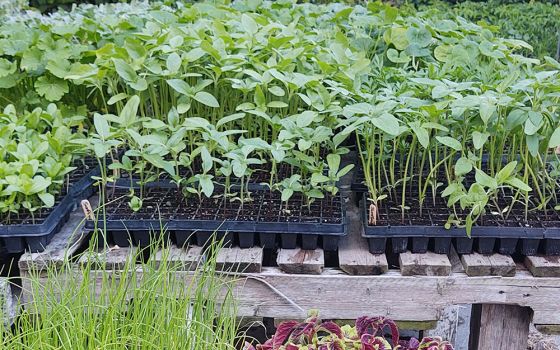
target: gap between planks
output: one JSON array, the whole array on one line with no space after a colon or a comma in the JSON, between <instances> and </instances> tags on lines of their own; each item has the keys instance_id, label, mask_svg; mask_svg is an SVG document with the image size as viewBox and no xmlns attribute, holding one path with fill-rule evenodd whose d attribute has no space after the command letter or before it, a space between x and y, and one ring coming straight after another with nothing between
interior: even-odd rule
<instances>
[{"instance_id":1,"label":"gap between planks","mask_svg":"<svg viewBox=\"0 0 560 350\"><path fill-rule=\"evenodd\" d=\"M338 254L339 262L339 266L341 270L351 275L379 275L388 272L388 262L385 254L373 254L369 252L369 248L366 239L361 236L362 228L361 216L359 214L359 208L354 204L355 200L350 200L347 208L348 234L340 239Z\"/></svg>"}]
</instances>

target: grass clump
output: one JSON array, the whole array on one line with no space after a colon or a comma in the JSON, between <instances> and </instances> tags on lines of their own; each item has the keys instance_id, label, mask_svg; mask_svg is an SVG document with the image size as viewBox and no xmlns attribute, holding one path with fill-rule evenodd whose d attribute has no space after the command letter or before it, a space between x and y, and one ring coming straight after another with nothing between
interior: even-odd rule
<instances>
[{"instance_id":1,"label":"grass clump","mask_svg":"<svg viewBox=\"0 0 560 350\"><path fill-rule=\"evenodd\" d=\"M104 261L95 257L96 249L89 249L84 253L89 255L88 263L74 265L69 261L60 268L48 267L43 271L34 270L22 284L33 300L28 301L11 329L3 327L0 331L0 344L3 349L222 349L235 349L238 327L230 280L216 273L215 254L209 251L204 262L200 263L195 273L178 272L178 265L168 263L169 250L155 243L151 248L162 248L163 258L159 264L149 258L147 262L136 263L146 254L138 249L120 270L98 268Z\"/></svg>"}]
</instances>

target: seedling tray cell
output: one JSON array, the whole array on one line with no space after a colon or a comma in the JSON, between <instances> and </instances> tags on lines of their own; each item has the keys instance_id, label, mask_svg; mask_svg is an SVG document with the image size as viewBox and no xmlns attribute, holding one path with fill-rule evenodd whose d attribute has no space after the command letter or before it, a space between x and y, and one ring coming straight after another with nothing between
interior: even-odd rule
<instances>
[{"instance_id":1,"label":"seedling tray cell","mask_svg":"<svg viewBox=\"0 0 560 350\"><path fill-rule=\"evenodd\" d=\"M459 254L468 254L476 251L482 254L488 254L497 253L510 255L518 252L524 255L535 255L541 252L548 255L560 255L560 237L559 230L551 228L515 226L510 227L502 226L474 226L471 233L471 237L467 237L465 228L455 228L445 229L443 221L434 220L423 225L416 224L411 220L412 224L404 225L397 220L393 220L394 224L388 224L382 219L391 218L391 214L382 215L378 225L369 225L366 194L363 194L361 205L362 221L364 229L363 236L368 239L369 251L375 254L385 253L389 245L393 253L401 253L410 250L415 253L424 253L429 250L441 254L447 254L453 245ZM432 213L429 217L433 219L439 217Z\"/></svg>"},{"instance_id":2,"label":"seedling tray cell","mask_svg":"<svg viewBox=\"0 0 560 350\"><path fill-rule=\"evenodd\" d=\"M257 188L251 192L251 199L242 205L223 196L208 198L191 197L186 199L176 187L146 187L143 206L137 213L131 210L128 204L127 189L114 188L113 198L120 198L107 205L107 215L105 223L108 233L114 242L131 242L135 245L146 240L137 238L148 232L157 232L168 231L172 240L180 247L187 244L206 245L215 231L219 238L223 238L226 245L237 245L243 248L259 245L265 248L279 247L289 249L299 246L305 249L315 249L320 246L326 250L336 250L338 246L338 239L346 234L346 221L342 196L326 196L308 206L300 195L296 194L286 203L281 202L279 193ZM93 220L85 222L88 230L105 227L98 216L98 226Z\"/></svg>"}]
</instances>

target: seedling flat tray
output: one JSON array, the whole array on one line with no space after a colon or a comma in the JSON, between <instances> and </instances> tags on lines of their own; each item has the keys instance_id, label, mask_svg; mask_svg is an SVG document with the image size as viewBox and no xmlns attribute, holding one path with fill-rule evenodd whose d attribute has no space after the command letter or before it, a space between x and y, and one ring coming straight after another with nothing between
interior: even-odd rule
<instances>
[{"instance_id":1,"label":"seedling flat tray","mask_svg":"<svg viewBox=\"0 0 560 350\"><path fill-rule=\"evenodd\" d=\"M511 221L519 226L473 226L470 239L464 228L454 228L446 229L440 221L431 220L424 225L404 225L400 224L392 225L383 224L382 220L378 225L368 225L369 215L365 193L361 205L363 229L363 237L368 239L370 252L375 254L384 253L389 242L393 253L401 253L407 250L417 253L422 253L428 250L443 254L449 253L452 243L459 254L468 254L475 250L483 254L490 254L496 252L510 255L518 252L524 255L535 255L541 251L547 255L560 255L560 227L523 227L519 225L520 220L512 216Z\"/></svg>"},{"instance_id":2,"label":"seedling flat tray","mask_svg":"<svg viewBox=\"0 0 560 350\"><path fill-rule=\"evenodd\" d=\"M327 196L322 200L316 201L308 208L303 201L302 197L296 194L290 200L287 207L280 200L280 193L260 189L254 190L251 195L252 201L240 205L239 201L232 201L222 198L204 198L200 201L195 197L187 200L176 188L156 188L150 187L146 189L143 207L136 213L129 208L126 189L116 189L113 198L123 197L107 206L107 216L104 224L100 216L97 223L93 220L86 222L86 229L102 228L106 225L108 236L116 244L120 246L136 245L143 246L161 232L167 232L171 240L179 246L187 244L205 245L215 231L219 237L224 238L226 244L236 244L243 248L257 245L267 248L281 247L291 249L299 245L304 249L313 249L320 247L326 250L337 250L339 237L346 235L346 221L342 196Z\"/></svg>"},{"instance_id":3,"label":"seedling flat tray","mask_svg":"<svg viewBox=\"0 0 560 350\"><path fill-rule=\"evenodd\" d=\"M8 253L20 253L26 250L33 252L41 252L68 219L69 214L80 200L90 197L95 192L92 176L96 176L100 174L100 169L97 165L95 158L88 157L81 161L76 161L73 165L78 167L69 174L69 184L66 192L59 195L54 207L42 209L36 213L34 222L29 213L25 213L19 218L14 218L11 224L0 224L0 238Z\"/></svg>"},{"instance_id":4,"label":"seedling flat tray","mask_svg":"<svg viewBox=\"0 0 560 350\"><path fill-rule=\"evenodd\" d=\"M70 175L70 182L69 193L78 204L81 200L91 197L95 193L95 189L94 185L95 181L92 177L100 176L101 170L95 157L86 157L83 162L81 161L76 161L74 165L76 168Z\"/></svg>"},{"instance_id":5,"label":"seedling flat tray","mask_svg":"<svg viewBox=\"0 0 560 350\"><path fill-rule=\"evenodd\" d=\"M8 253L19 253L27 250L31 252L41 252L68 219L70 213L75 205L74 199L70 194L66 194L53 208L48 209L48 214L42 216L44 218L37 218L34 225L29 218L23 220L18 224L0 225L0 237L3 241L6 249Z\"/></svg>"}]
</instances>

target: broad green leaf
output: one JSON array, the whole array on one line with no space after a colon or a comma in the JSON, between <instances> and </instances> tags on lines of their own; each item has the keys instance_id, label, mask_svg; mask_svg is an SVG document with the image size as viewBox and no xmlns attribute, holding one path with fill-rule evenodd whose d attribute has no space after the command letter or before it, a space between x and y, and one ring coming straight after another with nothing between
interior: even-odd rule
<instances>
[{"instance_id":1,"label":"broad green leaf","mask_svg":"<svg viewBox=\"0 0 560 350\"><path fill-rule=\"evenodd\" d=\"M213 160L211 155L206 147L202 147L200 152L202 160L202 169L204 173L207 173L212 169L213 165Z\"/></svg>"},{"instance_id":2,"label":"broad green leaf","mask_svg":"<svg viewBox=\"0 0 560 350\"><path fill-rule=\"evenodd\" d=\"M160 120L156 119L151 119L147 121L144 121L142 124L144 128L150 129L154 129L159 130L167 128L167 124L164 122Z\"/></svg>"},{"instance_id":3,"label":"broad green leaf","mask_svg":"<svg viewBox=\"0 0 560 350\"><path fill-rule=\"evenodd\" d=\"M526 135L535 135L543 125L543 122L542 115L539 121L537 118L528 118L525 122L524 131ZM537 122L537 124L534 123Z\"/></svg>"},{"instance_id":4,"label":"broad green leaf","mask_svg":"<svg viewBox=\"0 0 560 350\"><path fill-rule=\"evenodd\" d=\"M422 127L426 129L434 129L439 130L444 132L448 132L449 130L448 128L440 124L432 122L424 122L426 123L422 123Z\"/></svg>"},{"instance_id":5,"label":"broad green leaf","mask_svg":"<svg viewBox=\"0 0 560 350\"><path fill-rule=\"evenodd\" d=\"M407 29L403 27L394 27L390 29L390 42L394 45L396 49L401 51L405 49L409 44L409 42L407 36Z\"/></svg>"},{"instance_id":6,"label":"broad green leaf","mask_svg":"<svg viewBox=\"0 0 560 350\"><path fill-rule=\"evenodd\" d=\"M294 192L294 190L290 188L284 188L282 191L281 200L284 201L288 201L292 196Z\"/></svg>"},{"instance_id":7,"label":"broad green leaf","mask_svg":"<svg viewBox=\"0 0 560 350\"><path fill-rule=\"evenodd\" d=\"M412 130L415 134L420 144L426 149L429 145L430 140L428 131L421 126L419 122L411 122L413 123L409 123L409 125Z\"/></svg>"},{"instance_id":8,"label":"broad green leaf","mask_svg":"<svg viewBox=\"0 0 560 350\"><path fill-rule=\"evenodd\" d=\"M227 123L244 118L246 114L247 113L237 113L221 118L216 124L216 126L217 128Z\"/></svg>"},{"instance_id":9,"label":"broad green leaf","mask_svg":"<svg viewBox=\"0 0 560 350\"><path fill-rule=\"evenodd\" d=\"M181 58L177 53L173 52L168 57L166 61L166 66L170 73L176 73L178 72L180 68L182 63Z\"/></svg>"},{"instance_id":10,"label":"broad green leaf","mask_svg":"<svg viewBox=\"0 0 560 350\"><path fill-rule=\"evenodd\" d=\"M338 171L340 164L341 157L337 154L330 154L328 155L327 156L327 163L329 167L329 170Z\"/></svg>"},{"instance_id":11,"label":"broad green leaf","mask_svg":"<svg viewBox=\"0 0 560 350\"><path fill-rule=\"evenodd\" d=\"M329 181L329 177L326 176L320 173L313 173L311 177L311 183L316 185L319 184L324 183Z\"/></svg>"},{"instance_id":12,"label":"broad green leaf","mask_svg":"<svg viewBox=\"0 0 560 350\"><path fill-rule=\"evenodd\" d=\"M215 97L209 93L203 91L199 91L192 97L196 100L201 103L210 107L216 108L220 107L219 103Z\"/></svg>"},{"instance_id":13,"label":"broad green leaf","mask_svg":"<svg viewBox=\"0 0 560 350\"><path fill-rule=\"evenodd\" d=\"M241 17L241 23L244 30L251 34L255 34L258 30L258 25L252 17L247 14L243 13Z\"/></svg>"},{"instance_id":14,"label":"broad green leaf","mask_svg":"<svg viewBox=\"0 0 560 350\"><path fill-rule=\"evenodd\" d=\"M53 195L49 193L44 192L38 194L39 197L46 207L53 207L55 203L55 199Z\"/></svg>"},{"instance_id":15,"label":"broad green leaf","mask_svg":"<svg viewBox=\"0 0 560 350\"><path fill-rule=\"evenodd\" d=\"M190 96L192 92L192 89L185 81L177 79L171 79L166 81L168 82L167 83L176 91L181 94L185 95Z\"/></svg>"},{"instance_id":16,"label":"broad green leaf","mask_svg":"<svg viewBox=\"0 0 560 350\"><path fill-rule=\"evenodd\" d=\"M172 162L164 160L160 155L154 154L144 154L143 157L144 159L156 167L164 170L172 176L176 176L175 169Z\"/></svg>"},{"instance_id":17,"label":"broad green leaf","mask_svg":"<svg viewBox=\"0 0 560 350\"><path fill-rule=\"evenodd\" d=\"M417 45L422 48L428 46L432 40L432 36L429 30L422 28L410 27L406 32L406 36L409 42Z\"/></svg>"},{"instance_id":18,"label":"broad green leaf","mask_svg":"<svg viewBox=\"0 0 560 350\"><path fill-rule=\"evenodd\" d=\"M473 168L472 164L466 157L462 157L457 160L457 161L455 165L455 172L456 176L462 176L469 173Z\"/></svg>"},{"instance_id":19,"label":"broad green leaf","mask_svg":"<svg viewBox=\"0 0 560 350\"><path fill-rule=\"evenodd\" d=\"M133 95L127 102L121 111L119 116L123 123L125 127L129 127L131 125L136 121L138 109L140 103L140 99L137 95Z\"/></svg>"},{"instance_id":20,"label":"broad green leaf","mask_svg":"<svg viewBox=\"0 0 560 350\"><path fill-rule=\"evenodd\" d=\"M33 47L28 50L26 50L23 54L20 64L21 69L28 71L32 71L37 70L42 66L43 59L43 55L41 51L37 48ZM0 76L2 76L1 71Z\"/></svg>"},{"instance_id":21,"label":"broad green leaf","mask_svg":"<svg viewBox=\"0 0 560 350\"><path fill-rule=\"evenodd\" d=\"M394 136L398 136L400 133L399 122L397 118L392 115L388 113L385 113L380 116L376 118L371 119L372 124L384 132L390 135Z\"/></svg>"},{"instance_id":22,"label":"broad green leaf","mask_svg":"<svg viewBox=\"0 0 560 350\"><path fill-rule=\"evenodd\" d=\"M411 59L411 58L406 52L402 51L400 52L392 48L391 48L387 50L387 57L391 62L396 63L408 63Z\"/></svg>"},{"instance_id":23,"label":"broad green leaf","mask_svg":"<svg viewBox=\"0 0 560 350\"><path fill-rule=\"evenodd\" d=\"M462 145L459 141L454 138L447 136L436 136L436 138L440 143L453 149L457 151L461 151L462 149Z\"/></svg>"},{"instance_id":24,"label":"broad green leaf","mask_svg":"<svg viewBox=\"0 0 560 350\"><path fill-rule=\"evenodd\" d=\"M497 182L500 184L504 183L506 180L512 176L515 169L517 165L517 161L512 161L505 166L500 170L496 176Z\"/></svg>"},{"instance_id":25,"label":"broad green leaf","mask_svg":"<svg viewBox=\"0 0 560 350\"><path fill-rule=\"evenodd\" d=\"M444 85L436 85L432 90L432 98L437 99L443 98L447 96L454 91L450 89L450 88Z\"/></svg>"},{"instance_id":26,"label":"broad green leaf","mask_svg":"<svg viewBox=\"0 0 560 350\"><path fill-rule=\"evenodd\" d=\"M536 157L538 156L539 152L539 134L535 134L533 135L526 135L526 137L527 147L531 156Z\"/></svg>"},{"instance_id":27,"label":"broad green leaf","mask_svg":"<svg viewBox=\"0 0 560 350\"><path fill-rule=\"evenodd\" d=\"M112 96L107 102L108 105L112 105L122 100L127 98L129 96L125 93L119 93L119 94Z\"/></svg>"},{"instance_id":28,"label":"broad green leaf","mask_svg":"<svg viewBox=\"0 0 560 350\"><path fill-rule=\"evenodd\" d=\"M143 91L145 91L147 88L148 87L147 82L144 78L140 78L135 81L132 82L128 82L128 85L133 89L140 92Z\"/></svg>"},{"instance_id":29,"label":"broad green leaf","mask_svg":"<svg viewBox=\"0 0 560 350\"><path fill-rule=\"evenodd\" d=\"M485 187L487 187L491 189L496 189L498 186L496 179L488 175L480 169L476 169L475 179L477 183Z\"/></svg>"},{"instance_id":30,"label":"broad green leaf","mask_svg":"<svg viewBox=\"0 0 560 350\"><path fill-rule=\"evenodd\" d=\"M101 115L96 113L95 115L94 113L94 126L97 133L102 139L107 139L110 135L110 128L108 123L106 119Z\"/></svg>"},{"instance_id":31,"label":"broad green leaf","mask_svg":"<svg viewBox=\"0 0 560 350\"><path fill-rule=\"evenodd\" d=\"M272 94L279 97L285 96L285 92L281 87L277 86L272 86L268 88L268 91Z\"/></svg>"},{"instance_id":32,"label":"broad green leaf","mask_svg":"<svg viewBox=\"0 0 560 350\"><path fill-rule=\"evenodd\" d=\"M495 112L496 110L496 105L491 101L487 99L482 99L480 105L479 110L481 118L485 124L488 124L488 122Z\"/></svg>"},{"instance_id":33,"label":"broad green leaf","mask_svg":"<svg viewBox=\"0 0 560 350\"><path fill-rule=\"evenodd\" d=\"M6 59L2 58L0 58L0 78L9 76L10 75L16 72L17 68L17 64Z\"/></svg>"},{"instance_id":34,"label":"broad green leaf","mask_svg":"<svg viewBox=\"0 0 560 350\"><path fill-rule=\"evenodd\" d=\"M137 81L138 77L136 73L132 67L127 63L124 60L116 58L112 58L113 62L114 63L117 74L123 79L128 82L132 82Z\"/></svg>"},{"instance_id":35,"label":"broad green leaf","mask_svg":"<svg viewBox=\"0 0 560 350\"><path fill-rule=\"evenodd\" d=\"M139 40L136 39L132 36L128 36L125 40L124 46L127 52L130 56L132 58L135 60L141 59L146 56L146 50L143 43Z\"/></svg>"},{"instance_id":36,"label":"broad green leaf","mask_svg":"<svg viewBox=\"0 0 560 350\"><path fill-rule=\"evenodd\" d=\"M442 197L446 197L449 196L459 190L459 185L456 183L450 183L445 189L442 193Z\"/></svg>"},{"instance_id":37,"label":"broad green leaf","mask_svg":"<svg viewBox=\"0 0 560 350\"><path fill-rule=\"evenodd\" d=\"M443 62L447 62L451 60L451 58L452 46L446 45L438 45L434 50L434 57L439 61Z\"/></svg>"},{"instance_id":38,"label":"broad green leaf","mask_svg":"<svg viewBox=\"0 0 560 350\"><path fill-rule=\"evenodd\" d=\"M304 151L310 148L313 144L312 142L304 139L299 139L298 142L298 148L300 151Z\"/></svg>"},{"instance_id":39,"label":"broad green leaf","mask_svg":"<svg viewBox=\"0 0 560 350\"><path fill-rule=\"evenodd\" d=\"M487 133L483 133L476 131L472 133L473 144L476 150L481 150L484 145L487 141L490 135Z\"/></svg>"},{"instance_id":40,"label":"broad green leaf","mask_svg":"<svg viewBox=\"0 0 560 350\"><path fill-rule=\"evenodd\" d=\"M56 60L52 60L48 62L46 68L55 76L59 78L64 79L70 72L71 67L71 63L68 60L64 59L60 59Z\"/></svg>"},{"instance_id":41,"label":"broad green leaf","mask_svg":"<svg viewBox=\"0 0 560 350\"><path fill-rule=\"evenodd\" d=\"M559 146L560 146L560 127L557 127L552 134L549 140L548 147L551 148L555 148Z\"/></svg>"},{"instance_id":42,"label":"broad green leaf","mask_svg":"<svg viewBox=\"0 0 560 350\"><path fill-rule=\"evenodd\" d=\"M300 114L296 116L296 123L298 127L306 127L310 125L317 116L318 115L316 112L310 111L305 111Z\"/></svg>"},{"instance_id":43,"label":"broad green leaf","mask_svg":"<svg viewBox=\"0 0 560 350\"><path fill-rule=\"evenodd\" d=\"M284 108L288 107L288 104L282 101L272 101L267 104L267 107L272 108Z\"/></svg>"},{"instance_id":44,"label":"broad green leaf","mask_svg":"<svg viewBox=\"0 0 560 350\"><path fill-rule=\"evenodd\" d=\"M528 117L528 112L520 109L513 109L508 115L506 119L506 129L510 130L510 131L519 126L523 125Z\"/></svg>"},{"instance_id":45,"label":"broad green leaf","mask_svg":"<svg viewBox=\"0 0 560 350\"><path fill-rule=\"evenodd\" d=\"M507 179L506 183L523 191L529 192L532 191L532 188L526 184L521 180L517 178L512 178L508 180Z\"/></svg>"},{"instance_id":46,"label":"broad green leaf","mask_svg":"<svg viewBox=\"0 0 560 350\"><path fill-rule=\"evenodd\" d=\"M40 96L44 96L47 100L52 101L57 101L61 99L69 90L67 82L58 78L45 76L40 76L35 83L35 88L37 92Z\"/></svg>"},{"instance_id":47,"label":"broad green leaf","mask_svg":"<svg viewBox=\"0 0 560 350\"><path fill-rule=\"evenodd\" d=\"M214 184L212 180L212 176L210 175L200 175L200 173L197 177L199 181L200 186L202 189L202 191L207 198L211 197L214 191Z\"/></svg>"}]
</instances>

